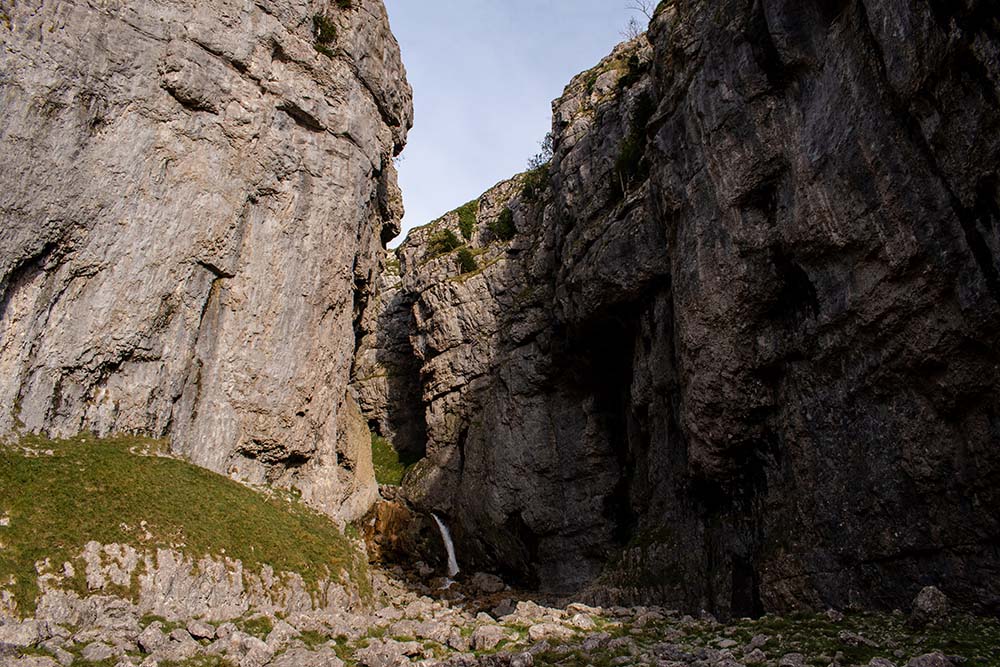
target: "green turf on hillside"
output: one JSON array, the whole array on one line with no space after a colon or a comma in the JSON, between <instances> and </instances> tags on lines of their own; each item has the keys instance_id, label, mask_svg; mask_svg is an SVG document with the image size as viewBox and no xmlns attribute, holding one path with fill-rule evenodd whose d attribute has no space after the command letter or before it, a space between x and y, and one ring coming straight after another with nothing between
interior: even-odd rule
<instances>
[{"instance_id":1,"label":"green turf on hillside","mask_svg":"<svg viewBox=\"0 0 1000 667\"><path fill-rule=\"evenodd\" d=\"M400 486L407 470L421 458L408 453L400 453L396 451L393 444L387 439L372 433L371 438L373 462L376 480L379 484L396 486Z\"/></svg>"},{"instance_id":2,"label":"green turf on hillside","mask_svg":"<svg viewBox=\"0 0 1000 667\"><path fill-rule=\"evenodd\" d=\"M160 547L174 548L194 558L210 555L239 559L251 573L267 563L277 572L298 572L309 585L326 578L338 579L345 570L365 595L369 592L366 560L328 518L308 508L286 492L260 493L215 473L178 460L139 453L164 449L163 442L131 437L98 439L86 435L59 441L28 436L15 445L0 445L0 520L6 516L10 525L0 527L0 585L14 594L22 613L33 611L38 591L34 564L48 558L55 568L78 557L87 542L128 544L150 552ZM83 587L79 566L75 586ZM26 448L42 452L39 456L26 452Z\"/></svg>"}]
</instances>

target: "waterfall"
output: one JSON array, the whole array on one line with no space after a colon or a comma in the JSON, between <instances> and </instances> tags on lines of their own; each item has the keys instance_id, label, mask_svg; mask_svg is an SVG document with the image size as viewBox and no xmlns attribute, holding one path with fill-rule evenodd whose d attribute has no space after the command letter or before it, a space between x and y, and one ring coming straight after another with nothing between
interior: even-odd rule
<instances>
[{"instance_id":1,"label":"waterfall","mask_svg":"<svg viewBox=\"0 0 1000 667\"><path fill-rule=\"evenodd\" d=\"M431 513L440 531L446 549L448 562L448 578L453 577L459 573L459 568L457 563L455 551L452 539L449 531L447 527L437 514Z\"/></svg>"}]
</instances>

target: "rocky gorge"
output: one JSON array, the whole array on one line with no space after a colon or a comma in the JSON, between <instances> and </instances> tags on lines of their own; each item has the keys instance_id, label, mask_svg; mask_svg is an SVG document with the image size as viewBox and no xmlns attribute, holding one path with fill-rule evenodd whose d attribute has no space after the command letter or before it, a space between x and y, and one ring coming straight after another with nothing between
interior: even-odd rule
<instances>
[{"instance_id":1,"label":"rocky gorge","mask_svg":"<svg viewBox=\"0 0 1000 667\"><path fill-rule=\"evenodd\" d=\"M410 235L393 258L377 316L370 316L354 376L363 411L376 431L424 457L407 473L397 510L446 515L467 563L553 593L584 592L593 603L662 604L735 616L829 606L891 609L906 604L924 584L942 584L967 607L996 613L998 555L998 274L998 35L996 14L980 3L810 2L691 2L662 2L647 34L621 46L597 67L576 77L553 105L553 158Z\"/></svg>"},{"instance_id":2,"label":"rocky gorge","mask_svg":"<svg viewBox=\"0 0 1000 667\"><path fill-rule=\"evenodd\" d=\"M380 0L0 1L0 435L0 620L0 665L240 665L647 665L715 667L947 667L1000 664L1000 394L1000 17L987 1L809 0L669 0L658 4L648 29L572 80L554 104L551 149L524 171L409 235L397 251L385 251L403 216L394 163L413 121L411 90ZM376 482L378 445L402 459L399 485ZM435 519L452 532L462 573L451 583ZM93 534L51 517L93 518Z\"/></svg>"}]
</instances>

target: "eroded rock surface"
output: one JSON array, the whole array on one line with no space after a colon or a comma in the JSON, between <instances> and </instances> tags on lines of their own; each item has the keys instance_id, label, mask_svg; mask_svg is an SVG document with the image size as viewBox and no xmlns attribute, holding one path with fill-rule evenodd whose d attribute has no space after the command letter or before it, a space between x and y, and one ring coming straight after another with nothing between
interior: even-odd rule
<instances>
[{"instance_id":1,"label":"eroded rock surface","mask_svg":"<svg viewBox=\"0 0 1000 667\"><path fill-rule=\"evenodd\" d=\"M994 171L1000 157L1000 27L989 3L917 3L874 0L815 3L680 0L661 4L647 36L621 47L598 67L575 78L554 106L555 153L543 193L525 191L523 177L486 195L468 244L479 260L476 271L462 269L457 254L432 251L440 228L462 231L457 213L413 234L401 249L400 301L413 307L385 311L418 360L427 457L408 474L403 492L415 508L439 512L451 525L463 568L482 567L552 590L589 590L596 601L658 602L737 615L800 607L905 606L924 585L936 583L959 605L996 610L1000 500L1000 375L1000 184ZM484 232L500 207L511 208L517 235L498 243Z\"/></svg>"},{"instance_id":2,"label":"eroded rock surface","mask_svg":"<svg viewBox=\"0 0 1000 667\"><path fill-rule=\"evenodd\" d=\"M269 0L258 2L46 2L4 3L0 34L0 263L0 432L22 428L65 436L83 430L171 435L173 448L200 465L249 480L299 487L307 500L346 521L364 514L376 495L365 423L347 392L357 324L368 300L383 242L397 232L402 207L391 157L403 149L412 114L410 89L380 0L357 0L351 3ZM335 27L336 40L316 44L315 16Z\"/></svg>"}]
</instances>

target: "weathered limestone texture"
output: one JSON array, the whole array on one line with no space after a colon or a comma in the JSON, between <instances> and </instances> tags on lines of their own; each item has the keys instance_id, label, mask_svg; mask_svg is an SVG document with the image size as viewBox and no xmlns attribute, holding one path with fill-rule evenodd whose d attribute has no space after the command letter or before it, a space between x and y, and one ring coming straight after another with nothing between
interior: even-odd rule
<instances>
[{"instance_id":1,"label":"weathered limestone texture","mask_svg":"<svg viewBox=\"0 0 1000 667\"><path fill-rule=\"evenodd\" d=\"M355 583L345 579L307 584L295 573L277 573L265 566L258 572L250 571L239 561L206 557L196 560L174 550L161 549L153 553L139 551L128 545L101 545L92 541L83 552L88 595L113 595L134 589L139 614L151 614L171 620L202 619L220 621L235 619L251 611L268 614L309 613L318 610L339 611L363 606ZM43 569L39 581L42 591L36 616L62 624L78 625L89 599L64 588L64 576L61 567L54 574Z\"/></svg>"},{"instance_id":2,"label":"weathered limestone texture","mask_svg":"<svg viewBox=\"0 0 1000 667\"><path fill-rule=\"evenodd\" d=\"M354 0L350 9L325 0L19 1L0 3L0 317L0 432L24 429L68 436L81 430L171 435L173 449L201 465L245 479L299 487L308 501L347 521L365 512L376 494L367 439L355 433L360 414L347 389L358 324L369 297L384 240L397 233L402 210L392 157L402 150L412 118L411 92L380 0ZM335 41L316 45L314 21L320 15L337 30Z\"/></svg>"},{"instance_id":3,"label":"weathered limestone texture","mask_svg":"<svg viewBox=\"0 0 1000 667\"><path fill-rule=\"evenodd\" d=\"M903 607L925 585L936 585L961 606L1000 610L1000 180L1000 19L990 2L677 0L661 3L647 35L620 47L598 67L575 78L554 106L554 156L543 193L507 195L518 235L504 244L474 234L469 247L485 254L479 271L463 276L452 254L431 258L432 228L415 232L402 248L401 296L420 378L428 456L406 478L403 494L417 510L439 512L451 526L464 568L490 568L558 592L586 589L601 602L656 602L735 615L800 607ZM435 224L459 230L455 216Z\"/></svg>"}]
</instances>

